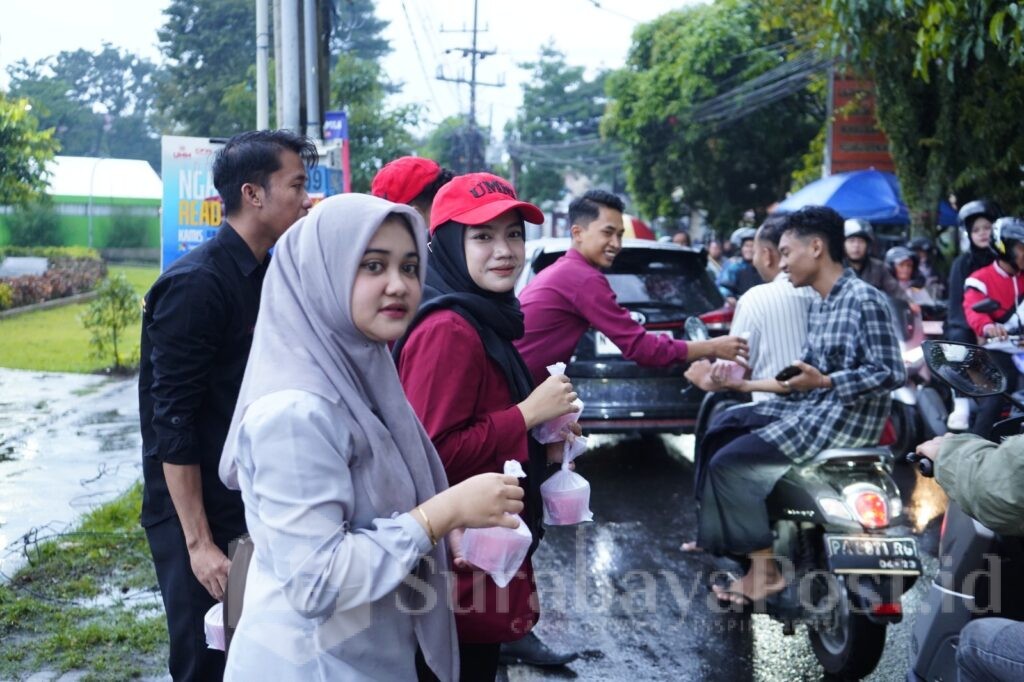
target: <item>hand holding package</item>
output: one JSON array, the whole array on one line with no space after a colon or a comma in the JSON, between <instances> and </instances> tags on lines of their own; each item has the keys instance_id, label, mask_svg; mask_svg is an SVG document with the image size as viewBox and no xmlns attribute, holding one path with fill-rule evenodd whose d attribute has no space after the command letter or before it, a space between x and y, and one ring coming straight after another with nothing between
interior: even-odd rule
<instances>
[{"instance_id":1,"label":"hand holding package","mask_svg":"<svg viewBox=\"0 0 1024 682\"><path fill-rule=\"evenodd\" d=\"M578 421L584 405L578 397L573 403L575 410L569 413L543 423L535 427L531 431L532 436L539 442L545 444L555 443L564 440L569 430L569 425ZM550 375L565 375L565 363L560 362L546 367Z\"/></svg>"},{"instance_id":2,"label":"hand holding package","mask_svg":"<svg viewBox=\"0 0 1024 682\"><path fill-rule=\"evenodd\" d=\"M587 440L583 437L577 437L571 442L565 440L561 469L540 486L544 509L544 522L548 525L572 525L593 520L593 515L589 508L590 493L591 489L588 481L570 469L570 463L587 449Z\"/></svg>"},{"instance_id":3,"label":"hand holding package","mask_svg":"<svg viewBox=\"0 0 1024 682\"><path fill-rule=\"evenodd\" d=\"M465 531L462 541L463 556L466 561L488 573L499 587L506 587L520 569L532 542L532 534L524 522L519 518L519 526L513 529L500 526L485 528L470 528ZM522 478L526 476L519 462L510 459L504 466L504 474Z\"/></svg>"}]
</instances>

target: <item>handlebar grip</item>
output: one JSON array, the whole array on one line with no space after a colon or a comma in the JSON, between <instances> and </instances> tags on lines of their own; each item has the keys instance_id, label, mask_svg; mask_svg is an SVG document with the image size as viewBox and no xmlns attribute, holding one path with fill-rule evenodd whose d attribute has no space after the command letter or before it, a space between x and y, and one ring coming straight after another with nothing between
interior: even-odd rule
<instances>
[{"instance_id":1,"label":"handlebar grip","mask_svg":"<svg viewBox=\"0 0 1024 682\"><path fill-rule=\"evenodd\" d=\"M916 464L917 468L924 477L930 478L934 478L934 463L932 459L913 452L906 455L906 461L912 464Z\"/></svg>"}]
</instances>

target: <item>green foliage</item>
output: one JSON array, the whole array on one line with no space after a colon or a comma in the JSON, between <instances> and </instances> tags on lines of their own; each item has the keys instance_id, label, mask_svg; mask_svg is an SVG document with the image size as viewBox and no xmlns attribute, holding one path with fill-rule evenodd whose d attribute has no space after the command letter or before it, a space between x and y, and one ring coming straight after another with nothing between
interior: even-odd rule
<instances>
[{"instance_id":1,"label":"green foliage","mask_svg":"<svg viewBox=\"0 0 1024 682\"><path fill-rule=\"evenodd\" d=\"M94 349L96 357L103 359L112 358L114 370L125 369L129 364L129 360L122 355L126 342L122 331L137 323L141 315L141 299L125 276L119 273L103 282L99 288L97 297L89 304L81 319L83 325L91 334L90 344Z\"/></svg>"},{"instance_id":2,"label":"green foliage","mask_svg":"<svg viewBox=\"0 0 1024 682\"><path fill-rule=\"evenodd\" d=\"M13 289L10 284L0 281L0 311L10 309L13 304Z\"/></svg>"},{"instance_id":3,"label":"green foliage","mask_svg":"<svg viewBox=\"0 0 1024 682\"><path fill-rule=\"evenodd\" d=\"M100 252L95 249L81 246L53 246L43 247L1 246L0 251L0 258L8 256L23 256L44 257L51 260L66 259L80 259L101 260Z\"/></svg>"},{"instance_id":4,"label":"green foliage","mask_svg":"<svg viewBox=\"0 0 1024 682\"><path fill-rule=\"evenodd\" d=\"M121 596L127 593L156 590L156 579L143 529L138 526L138 515L141 504L141 484L136 484L125 495L88 513L77 528L62 535L25 547L27 563L6 584L0 585L0 640L19 643L0 650L0 679L22 679L43 668L60 672L84 671L84 680L130 679L157 675L165 665L167 633L158 604L132 605Z\"/></svg>"},{"instance_id":5,"label":"green foliage","mask_svg":"<svg viewBox=\"0 0 1024 682\"><path fill-rule=\"evenodd\" d=\"M672 12L636 28L625 68L610 75L607 89L611 100L602 126L605 133L625 147L627 181L631 194L645 215L679 217L689 208L706 208L713 223L723 229L734 226L746 209L763 207L779 199L789 187L790 176L820 128L824 116L823 97L806 88L761 108L738 111L745 117L720 123L700 117L699 105L784 63L787 56L781 44L792 36L781 30L764 31L756 5L746 0L724 0Z\"/></svg>"},{"instance_id":6,"label":"green foliage","mask_svg":"<svg viewBox=\"0 0 1024 682\"><path fill-rule=\"evenodd\" d=\"M59 227L59 219L50 201L45 196L39 201L20 208L10 215L8 224L11 246L33 247L38 246L58 246L61 242Z\"/></svg>"},{"instance_id":7,"label":"green foliage","mask_svg":"<svg viewBox=\"0 0 1024 682\"><path fill-rule=\"evenodd\" d=\"M992 56L1012 67L1024 62L1024 8L1014 2L1008 3L1003 0L918 0L912 3L901 0L829 0L828 4L834 13L836 22L843 30L837 37L839 47L846 56L854 60L873 59L879 51L890 49L878 38L883 27L901 25L910 31L906 34L912 42L913 75L927 82L936 71L951 81L957 79L957 68L967 67L972 61L983 61Z\"/></svg>"},{"instance_id":8,"label":"green foliage","mask_svg":"<svg viewBox=\"0 0 1024 682\"><path fill-rule=\"evenodd\" d=\"M412 106L390 108L387 104L388 84L379 63L347 54L340 56L331 74L331 101L334 108L344 108L348 113L348 124L351 154L352 188L353 192L368 192L374 175L387 162L397 157L410 154L414 147L414 141L409 129L417 123L419 108Z\"/></svg>"},{"instance_id":9,"label":"green foliage","mask_svg":"<svg viewBox=\"0 0 1024 682\"><path fill-rule=\"evenodd\" d=\"M821 178L824 161L824 155L827 133L827 127L823 126L819 132L811 142L807 151L801 158L799 167L794 170L791 175L791 191L797 191L808 184Z\"/></svg>"},{"instance_id":10,"label":"green foliage","mask_svg":"<svg viewBox=\"0 0 1024 682\"><path fill-rule=\"evenodd\" d=\"M255 6L248 0L172 0L164 11L166 23L158 32L161 50L167 62L166 77L159 83L156 105L168 120L168 126L186 135L207 136L229 136L255 127L255 110L238 106L238 89L234 87L248 73L255 54Z\"/></svg>"},{"instance_id":11,"label":"green foliage","mask_svg":"<svg viewBox=\"0 0 1024 682\"><path fill-rule=\"evenodd\" d=\"M458 174L485 170L478 159L474 159L475 155L486 146L486 142L489 137L489 130L469 125L468 121L463 116L453 116L445 119L433 130L428 135L418 150L419 155L435 160L442 166Z\"/></svg>"},{"instance_id":12,"label":"green foliage","mask_svg":"<svg viewBox=\"0 0 1024 682\"><path fill-rule=\"evenodd\" d=\"M516 180L518 194L530 202L549 204L557 202L566 192L564 177L569 173L584 175L597 182L611 180L622 163L621 155L611 142L601 139L599 128L605 109L605 71L590 81L584 77L584 68L567 64L563 54L550 44L541 48L537 60L519 65L532 71L532 77L523 87L523 103L516 118L506 126L506 137L512 162L517 167Z\"/></svg>"},{"instance_id":13,"label":"green foliage","mask_svg":"<svg viewBox=\"0 0 1024 682\"><path fill-rule=\"evenodd\" d=\"M53 130L41 130L37 119L31 112L31 104L27 99L9 96L0 91L0 205L23 205L39 197L45 190L48 184L46 162L52 159L59 147L55 139Z\"/></svg>"},{"instance_id":14,"label":"green foliage","mask_svg":"<svg viewBox=\"0 0 1024 682\"><path fill-rule=\"evenodd\" d=\"M64 154L82 156L102 156L145 159L159 169L160 159L159 141L150 121L158 73L152 62L104 43L103 48L94 53L83 49L66 51L30 64L23 59L10 67L11 93L31 99L43 127L53 127Z\"/></svg>"},{"instance_id":15,"label":"green foliage","mask_svg":"<svg viewBox=\"0 0 1024 682\"><path fill-rule=\"evenodd\" d=\"M150 222L144 217L130 214L122 211L114 213L111 220L111 228L107 240L107 246L111 248L136 248L148 246L149 241L147 232L150 228Z\"/></svg>"},{"instance_id":16,"label":"green foliage","mask_svg":"<svg viewBox=\"0 0 1024 682\"><path fill-rule=\"evenodd\" d=\"M333 68L337 57L343 54L353 55L364 60L377 61L391 52L390 44L382 35L390 22L377 18L373 0L330 0L329 5L331 27L329 44Z\"/></svg>"}]
</instances>

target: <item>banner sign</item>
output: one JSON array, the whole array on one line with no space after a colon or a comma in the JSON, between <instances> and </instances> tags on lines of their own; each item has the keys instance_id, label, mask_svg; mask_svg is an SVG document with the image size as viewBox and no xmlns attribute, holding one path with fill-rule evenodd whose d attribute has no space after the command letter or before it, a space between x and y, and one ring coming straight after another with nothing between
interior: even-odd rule
<instances>
[{"instance_id":1,"label":"banner sign","mask_svg":"<svg viewBox=\"0 0 1024 682\"><path fill-rule=\"evenodd\" d=\"M215 235L223 219L223 203L213 184L212 167L215 154L223 145L206 138L171 136L163 136L161 140L163 192L161 215L161 271L166 270L173 262L192 249Z\"/></svg>"},{"instance_id":2,"label":"banner sign","mask_svg":"<svg viewBox=\"0 0 1024 682\"><path fill-rule=\"evenodd\" d=\"M341 191L348 193L351 189L350 155L347 113L343 111L327 111L325 115L323 129L325 142L340 142L342 154L341 163L342 178L341 185Z\"/></svg>"},{"instance_id":3,"label":"banner sign","mask_svg":"<svg viewBox=\"0 0 1024 682\"><path fill-rule=\"evenodd\" d=\"M875 89L873 81L857 79L838 73L834 73L832 87L832 109L834 116L832 127L829 174L873 168L880 171L894 172L894 164L890 153L887 136L878 128L875 105Z\"/></svg>"}]
</instances>

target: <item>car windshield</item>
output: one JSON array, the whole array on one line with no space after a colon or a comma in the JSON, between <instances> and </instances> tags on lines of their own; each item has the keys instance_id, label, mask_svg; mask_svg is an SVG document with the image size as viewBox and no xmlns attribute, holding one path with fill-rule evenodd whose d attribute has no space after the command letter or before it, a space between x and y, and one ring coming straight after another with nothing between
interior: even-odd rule
<instances>
[{"instance_id":1,"label":"car windshield","mask_svg":"<svg viewBox=\"0 0 1024 682\"><path fill-rule=\"evenodd\" d=\"M644 250L624 251L615 259L614 266L605 274L621 305L635 305L649 303L679 308L689 314L699 314L723 306L723 301L716 287L695 254L689 253L658 252Z\"/></svg>"}]
</instances>

